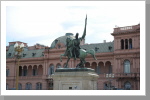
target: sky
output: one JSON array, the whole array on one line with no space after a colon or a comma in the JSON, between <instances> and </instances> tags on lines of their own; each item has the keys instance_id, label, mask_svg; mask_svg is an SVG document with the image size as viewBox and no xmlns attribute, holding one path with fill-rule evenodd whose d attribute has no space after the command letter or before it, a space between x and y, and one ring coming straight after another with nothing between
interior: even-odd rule
<instances>
[{"instance_id":1,"label":"sky","mask_svg":"<svg viewBox=\"0 0 150 100\"><path fill-rule=\"evenodd\" d=\"M28 4L20 5L12 5L6 6L6 46L10 42L16 41L20 41L24 42L28 44L28 46L32 46L38 43L46 46L50 46L53 41L57 38L61 36L63 36L67 33L73 33L74 35L78 32L80 37L81 36L82 36L84 28L86 13L87 15L87 27L86 32L85 43L91 44L92 43L102 43L105 39L108 43L109 42L114 40L114 38L111 34L116 26L121 27L135 25L139 24L142 19L141 18L141 14L139 14L143 11L140 9L144 7L137 1L132 2L128 1L122 2L117 2L119 1L113 2L108 1L106 2L102 1L96 2L97 1L91 2L90 1L84 2L78 2L78 4L72 2L66 5L66 1L62 2L58 1L56 3L52 3L51 1L45 5L35 4L38 2L34 2L32 6Z\"/></svg>"}]
</instances>

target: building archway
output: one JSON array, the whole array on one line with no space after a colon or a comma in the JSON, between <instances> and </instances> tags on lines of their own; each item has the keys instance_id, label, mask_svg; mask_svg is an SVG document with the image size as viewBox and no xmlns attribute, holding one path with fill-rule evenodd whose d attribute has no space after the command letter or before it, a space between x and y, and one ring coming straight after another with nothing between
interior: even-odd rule
<instances>
[{"instance_id":1,"label":"building archway","mask_svg":"<svg viewBox=\"0 0 150 100\"><path fill-rule=\"evenodd\" d=\"M129 39L129 49L132 49L132 39Z\"/></svg>"},{"instance_id":2,"label":"building archway","mask_svg":"<svg viewBox=\"0 0 150 100\"><path fill-rule=\"evenodd\" d=\"M105 64L105 73L109 74L112 73L112 68L110 60L109 62L108 60Z\"/></svg>"},{"instance_id":3,"label":"building archway","mask_svg":"<svg viewBox=\"0 0 150 100\"><path fill-rule=\"evenodd\" d=\"M29 65L28 68L28 76L32 76L33 74L33 70L31 65Z\"/></svg>"},{"instance_id":4,"label":"building archway","mask_svg":"<svg viewBox=\"0 0 150 100\"><path fill-rule=\"evenodd\" d=\"M23 76L27 76L28 70L27 71L27 66L24 66L23 69Z\"/></svg>"},{"instance_id":5,"label":"building archway","mask_svg":"<svg viewBox=\"0 0 150 100\"><path fill-rule=\"evenodd\" d=\"M37 84L36 82L36 90L42 90L42 83L38 82Z\"/></svg>"},{"instance_id":6,"label":"building archway","mask_svg":"<svg viewBox=\"0 0 150 100\"><path fill-rule=\"evenodd\" d=\"M90 68L91 68L90 65L89 61L88 63L87 61L85 64L85 67Z\"/></svg>"},{"instance_id":7,"label":"building archway","mask_svg":"<svg viewBox=\"0 0 150 100\"><path fill-rule=\"evenodd\" d=\"M28 82L27 84L26 82L26 88L24 89L28 90L32 90L32 84Z\"/></svg>"},{"instance_id":8,"label":"building archway","mask_svg":"<svg viewBox=\"0 0 150 100\"><path fill-rule=\"evenodd\" d=\"M23 76L23 71L22 66L19 66L19 76Z\"/></svg>"},{"instance_id":9,"label":"building archway","mask_svg":"<svg viewBox=\"0 0 150 100\"><path fill-rule=\"evenodd\" d=\"M61 64L59 62L56 66L56 68L61 68Z\"/></svg>"},{"instance_id":10,"label":"building archway","mask_svg":"<svg viewBox=\"0 0 150 100\"><path fill-rule=\"evenodd\" d=\"M32 71L33 69L32 74L34 76L38 75L38 70L37 65L34 65Z\"/></svg>"},{"instance_id":11,"label":"building archway","mask_svg":"<svg viewBox=\"0 0 150 100\"><path fill-rule=\"evenodd\" d=\"M121 43L121 49L124 49L124 40L122 38Z\"/></svg>"},{"instance_id":12,"label":"building archway","mask_svg":"<svg viewBox=\"0 0 150 100\"><path fill-rule=\"evenodd\" d=\"M99 66L98 69L99 74L101 74L105 73L104 68L104 63L103 62L99 62L98 65Z\"/></svg>"},{"instance_id":13,"label":"building archway","mask_svg":"<svg viewBox=\"0 0 150 100\"><path fill-rule=\"evenodd\" d=\"M96 73L97 71L97 64L98 63L94 62L91 64L91 68L95 70Z\"/></svg>"},{"instance_id":14,"label":"building archway","mask_svg":"<svg viewBox=\"0 0 150 100\"><path fill-rule=\"evenodd\" d=\"M127 81L127 82L124 83L124 89L127 90L131 90L131 83Z\"/></svg>"},{"instance_id":15,"label":"building archway","mask_svg":"<svg viewBox=\"0 0 150 100\"><path fill-rule=\"evenodd\" d=\"M128 49L128 39L125 39L125 49Z\"/></svg>"}]
</instances>

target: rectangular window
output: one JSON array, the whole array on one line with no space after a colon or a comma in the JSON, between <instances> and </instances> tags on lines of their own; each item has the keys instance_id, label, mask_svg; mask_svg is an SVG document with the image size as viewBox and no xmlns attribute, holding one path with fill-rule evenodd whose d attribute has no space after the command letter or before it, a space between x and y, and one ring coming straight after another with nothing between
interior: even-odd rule
<instances>
[{"instance_id":1,"label":"rectangular window","mask_svg":"<svg viewBox=\"0 0 150 100\"><path fill-rule=\"evenodd\" d=\"M9 74L9 69L7 69L6 72L6 76L10 75Z\"/></svg>"}]
</instances>

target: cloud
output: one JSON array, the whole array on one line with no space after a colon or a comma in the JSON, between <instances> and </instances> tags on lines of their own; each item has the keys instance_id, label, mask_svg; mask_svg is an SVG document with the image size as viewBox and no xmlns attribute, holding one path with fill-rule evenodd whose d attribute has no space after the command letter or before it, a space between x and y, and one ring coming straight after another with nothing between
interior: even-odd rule
<instances>
[{"instance_id":1,"label":"cloud","mask_svg":"<svg viewBox=\"0 0 150 100\"><path fill-rule=\"evenodd\" d=\"M32 44L36 42L42 43L47 45L55 39L61 36L63 36L68 32L76 34L78 32L80 37L81 37L84 29L85 19L86 13L87 15L87 27L86 42L89 43L95 43L103 41L105 39L108 41L112 41L113 37L109 34L113 32L113 29L116 25L121 27L126 26L134 25L139 23L141 19L140 20L141 16L139 13L141 12L140 8L141 6L135 4L133 5L121 3L112 3L114 4L101 2L99 6L46 6L8 6L6 10L6 17L7 27L6 25L7 31L6 29L7 34L6 35L7 41L12 42L8 40L12 40L20 41L24 40L27 43ZM30 40L35 40L31 42L33 43L28 43L32 41ZM42 38L45 37L47 38Z\"/></svg>"}]
</instances>

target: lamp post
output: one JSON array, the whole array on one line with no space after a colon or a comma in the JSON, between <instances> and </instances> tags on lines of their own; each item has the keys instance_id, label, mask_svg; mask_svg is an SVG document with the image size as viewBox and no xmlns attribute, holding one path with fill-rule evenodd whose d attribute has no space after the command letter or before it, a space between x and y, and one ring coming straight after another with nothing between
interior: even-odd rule
<instances>
[{"instance_id":1,"label":"lamp post","mask_svg":"<svg viewBox=\"0 0 150 100\"><path fill-rule=\"evenodd\" d=\"M18 64L16 68L16 90L18 90L18 86L19 74L19 62L21 57L21 53L23 50L24 44L23 43L20 45L19 46L17 42L14 46L16 52L15 55L18 60Z\"/></svg>"},{"instance_id":2,"label":"lamp post","mask_svg":"<svg viewBox=\"0 0 150 100\"><path fill-rule=\"evenodd\" d=\"M109 78L114 78L114 74L106 74L106 77L109 81L109 91L111 88L111 79Z\"/></svg>"}]
</instances>

